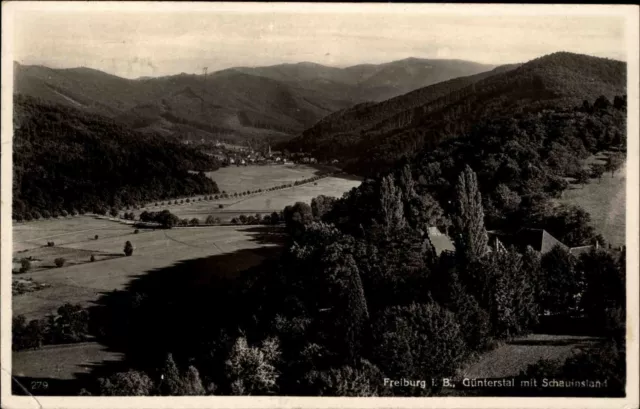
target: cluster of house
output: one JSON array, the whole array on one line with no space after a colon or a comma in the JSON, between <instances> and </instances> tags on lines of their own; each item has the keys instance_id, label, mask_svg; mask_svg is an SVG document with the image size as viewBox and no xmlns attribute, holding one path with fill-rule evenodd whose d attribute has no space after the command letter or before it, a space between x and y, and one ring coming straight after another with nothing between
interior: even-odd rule
<instances>
[{"instance_id":1,"label":"cluster of house","mask_svg":"<svg viewBox=\"0 0 640 409\"><path fill-rule=\"evenodd\" d=\"M291 163L314 164L320 163L319 160L308 153L300 152L289 153L289 152L272 151L270 146L264 151L255 150L250 147L226 144L217 141L209 146L215 149L207 153L215 157L224 163L231 165L268 164L286 164ZM325 161L321 163L336 165L340 162L336 159Z\"/></svg>"},{"instance_id":2,"label":"cluster of house","mask_svg":"<svg viewBox=\"0 0 640 409\"><path fill-rule=\"evenodd\" d=\"M598 249L600 244L576 247L571 247L564 244L555 238L544 229L530 228L523 228L514 233L508 233L496 230L487 231L488 239L488 251L503 251L512 246L523 251L528 248L530 248L543 255L549 252L556 246L560 246L576 257L589 252L593 249ZM439 256L444 252L455 253L455 247L452 240L447 234L442 232L436 227L429 227L427 231L427 237L433 246Z\"/></svg>"}]
</instances>

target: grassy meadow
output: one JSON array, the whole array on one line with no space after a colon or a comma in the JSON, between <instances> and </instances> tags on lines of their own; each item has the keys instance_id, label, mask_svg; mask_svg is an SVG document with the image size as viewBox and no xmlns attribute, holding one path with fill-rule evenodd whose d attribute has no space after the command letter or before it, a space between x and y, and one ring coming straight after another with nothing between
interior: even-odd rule
<instances>
[{"instance_id":1,"label":"grassy meadow","mask_svg":"<svg viewBox=\"0 0 640 409\"><path fill-rule=\"evenodd\" d=\"M608 171L600 179L591 179L589 183L584 186L574 185L564 192L562 198L558 200L558 203L578 205L590 213L593 225L597 232L602 234L606 240L614 246L624 245L626 241L626 164L612 175ZM591 157L586 161L586 165L593 163L604 163L604 155L600 154Z\"/></svg>"},{"instance_id":2,"label":"grassy meadow","mask_svg":"<svg viewBox=\"0 0 640 409\"><path fill-rule=\"evenodd\" d=\"M229 193L251 190L261 189L266 189L287 183L291 183L314 176L318 173L318 169L310 166L299 164L289 164L285 165L268 165L230 166L221 168L213 172L208 172L207 176L214 180L217 184L220 191L225 191Z\"/></svg>"}]
</instances>

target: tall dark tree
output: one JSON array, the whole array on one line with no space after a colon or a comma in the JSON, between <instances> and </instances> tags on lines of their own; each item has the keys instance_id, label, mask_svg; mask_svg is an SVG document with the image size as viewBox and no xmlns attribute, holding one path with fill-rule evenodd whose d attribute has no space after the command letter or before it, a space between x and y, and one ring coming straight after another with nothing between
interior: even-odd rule
<instances>
[{"instance_id":1,"label":"tall dark tree","mask_svg":"<svg viewBox=\"0 0 640 409\"><path fill-rule=\"evenodd\" d=\"M478 186L477 176L469 166L466 166L463 172L459 175L458 182L455 189L456 193L455 204L455 215L453 219L454 235L454 241L457 254L463 264L466 265L479 259L486 254L487 249L488 239L484 223L484 213L482 203L482 198Z\"/></svg>"},{"instance_id":2,"label":"tall dark tree","mask_svg":"<svg viewBox=\"0 0 640 409\"><path fill-rule=\"evenodd\" d=\"M395 186L393 175L387 175L382 180L380 186L380 199L381 221L383 226L387 229L400 229L404 227L405 223L404 212L402 198L402 191Z\"/></svg>"}]
</instances>

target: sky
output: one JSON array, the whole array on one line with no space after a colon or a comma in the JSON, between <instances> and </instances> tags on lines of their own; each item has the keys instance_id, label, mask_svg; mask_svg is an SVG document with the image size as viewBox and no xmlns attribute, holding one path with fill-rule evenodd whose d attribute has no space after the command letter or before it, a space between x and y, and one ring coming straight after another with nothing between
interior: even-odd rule
<instances>
[{"instance_id":1,"label":"sky","mask_svg":"<svg viewBox=\"0 0 640 409\"><path fill-rule=\"evenodd\" d=\"M13 60L26 65L37 64L56 68L89 67L127 78L201 72L204 66L210 72L236 66L261 66L305 61L340 67L366 63L382 63L410 57L467 60L494 65L522 62L557 51L567 51L622 60L626 59L625 25L619 13L586 13L580 8L576 12L520 13L518 8L506 15L497 15L498 11L487 13L487 5L465 5L461 7L443 8L378 4L364 7L331 5L323 8L294 6L275 7L237 3L226 8L200 2L193 11L186 5L176 8L165 8L159 3L143 8L112 7L99 10L90 3L76 3L72 9L56 7L52 2L46 10L27 9L15 11L13 23Z\"/></svg>"}]
</instances>

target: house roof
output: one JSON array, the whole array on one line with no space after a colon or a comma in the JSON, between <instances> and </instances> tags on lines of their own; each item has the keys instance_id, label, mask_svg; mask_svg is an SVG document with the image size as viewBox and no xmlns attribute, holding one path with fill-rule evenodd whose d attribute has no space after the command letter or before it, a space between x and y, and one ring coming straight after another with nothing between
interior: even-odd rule
<instances>
[{"instance_id":1,"label":"house roof","mask_svg":"<svg viewBox=\"0 0 640 409\"><path fill-rule=\"evenodd\" d=\"M498 238L506 246L515 246L523 249L529 246L536 251L544 254L550 251L554 246L559 245L568 249L565 245L543 229L528 228L524 228L512 235L499 231L487 231L491 244L493 237Z\"/></svg>"},{"instance_id":2,"label":"house roof","mask_svg":"<svg viewBox=\"0 0 640 409\"><path fill-rule=\"evenodd\" d=\"M543 229L535 229L523 228L516 235L521 243L530 246L535 250L543 254L548 252L557 245L564 247L566 246Z\"/></svg>"},{"instance_id":3,"label":"house roof","mask_svg":"<svg viewBox=\"0 0 640 409\"><path fill-rule=\"evenodd\" d=\"M436 252L438 256L445 251L455 251L455 247L450 237L446 235L439 231L438 227L428 227L427 232L428 237Z\"/></svg>"}]
</instances>

